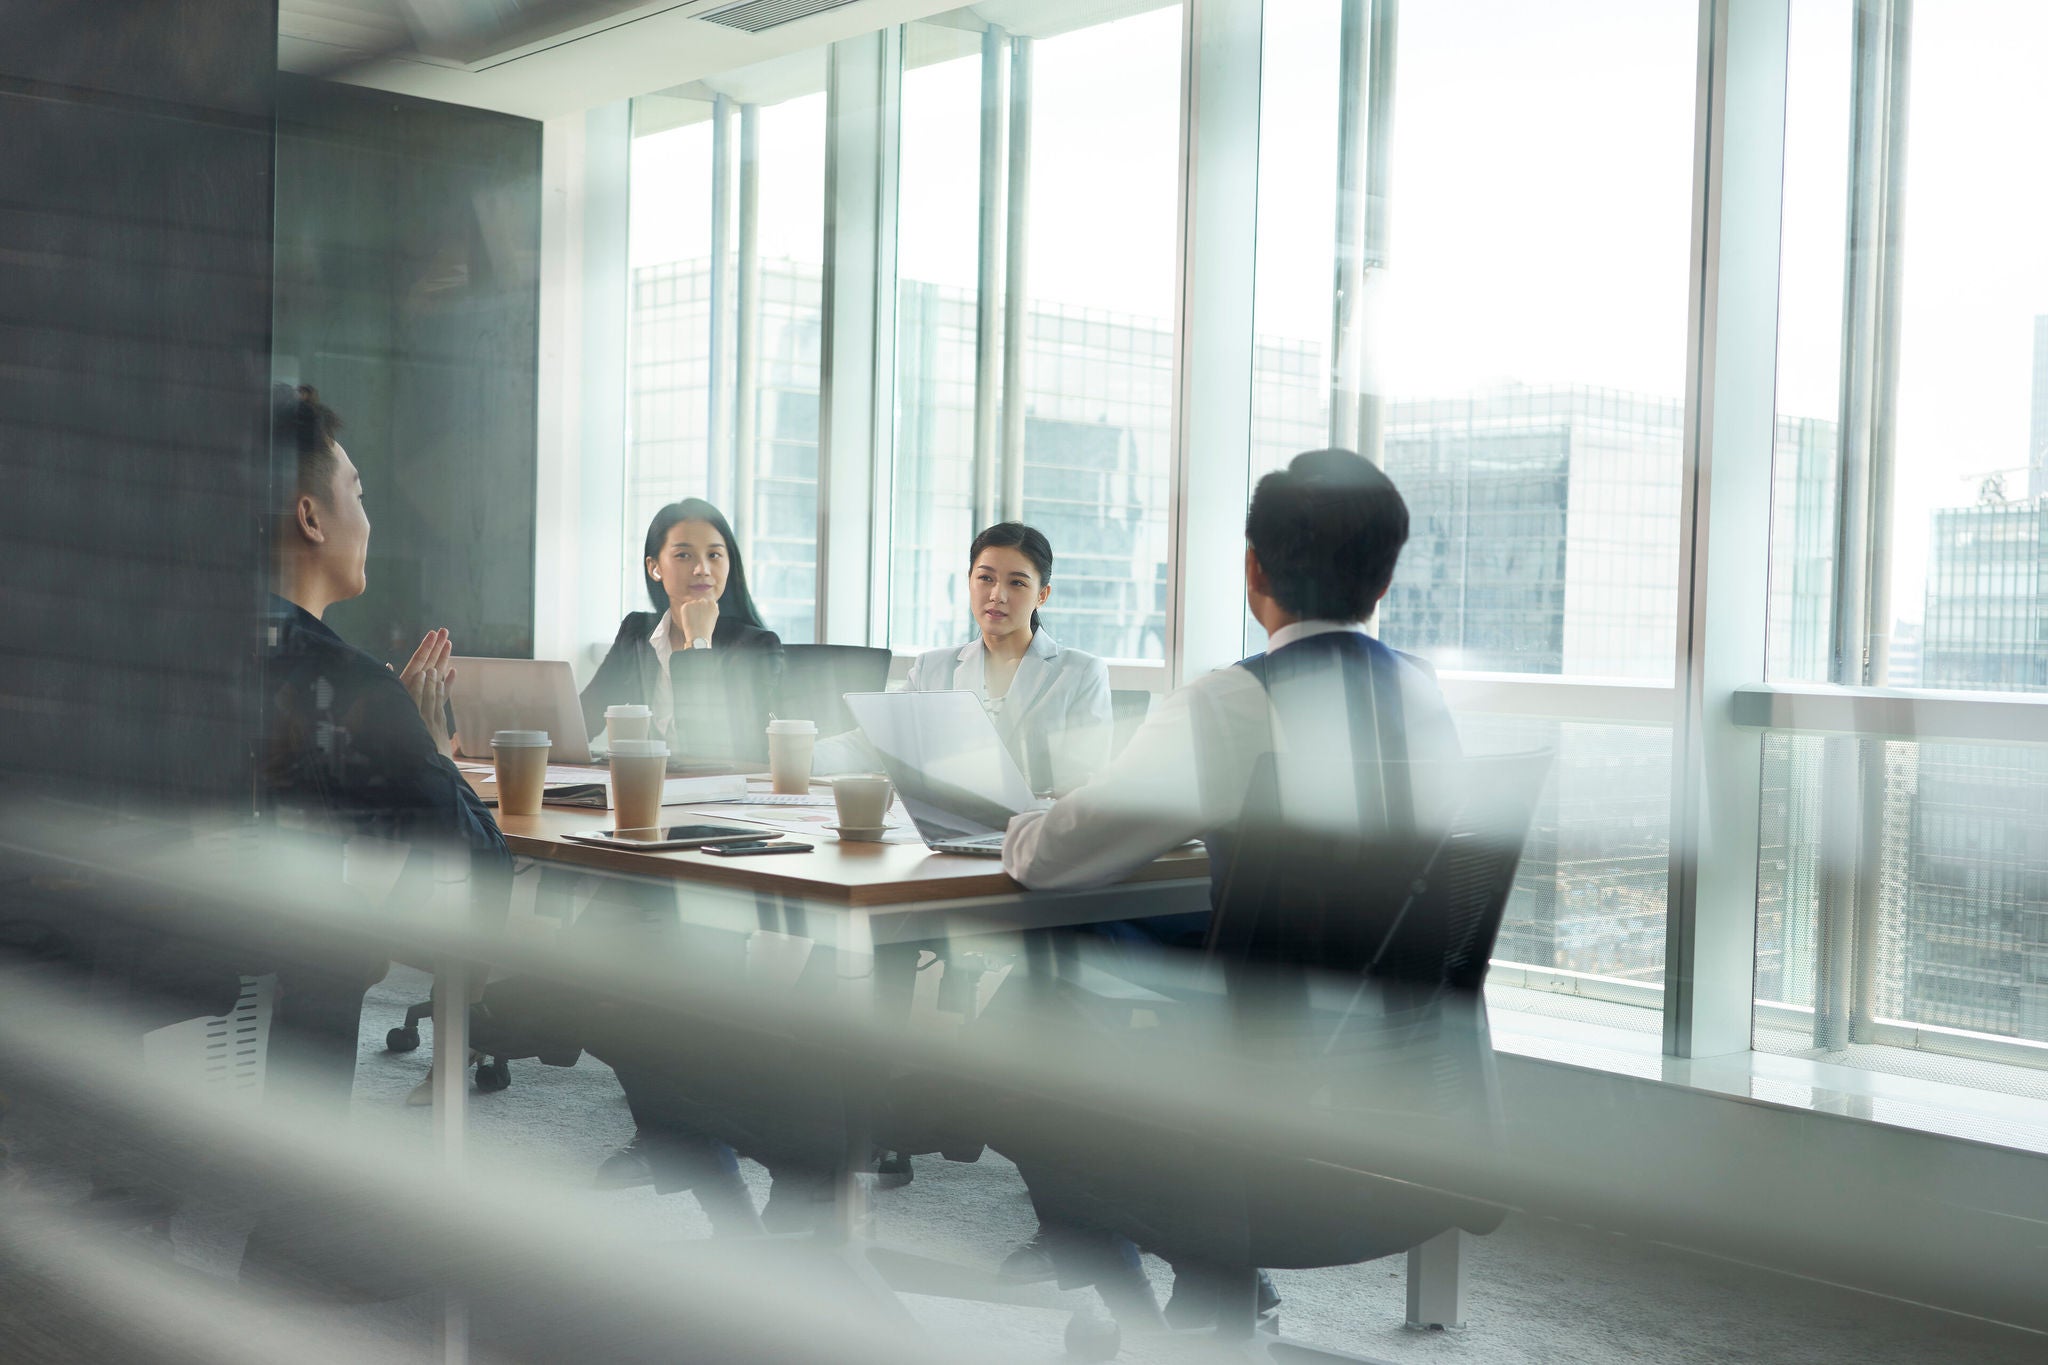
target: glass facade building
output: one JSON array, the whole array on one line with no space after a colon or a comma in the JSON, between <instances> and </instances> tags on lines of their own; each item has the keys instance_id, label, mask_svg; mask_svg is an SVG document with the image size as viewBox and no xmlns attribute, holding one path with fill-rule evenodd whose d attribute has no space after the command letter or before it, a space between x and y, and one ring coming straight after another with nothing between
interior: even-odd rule
<instances>
[{"instance_id":1,"label":"glass facade building","mask_svg":"<svg viewBox=\"0 0 2048 1365\"><path fill-rule=\"evenodd\" d=\"M761 272L758 374L753 449L747 468L746 503L723 507L742 541L752 594L767 623L790 643L815 640L819 350L822 319L820 273L816 266L782 263ZM711 485L709 420L711 271L708 260L646 266L635 272L631 317L626 541L636 549L654 512L684 497L719 497ZM637 609L643 590L638 569L627 567L626 602Z\"/></svg>"}]
</instances>

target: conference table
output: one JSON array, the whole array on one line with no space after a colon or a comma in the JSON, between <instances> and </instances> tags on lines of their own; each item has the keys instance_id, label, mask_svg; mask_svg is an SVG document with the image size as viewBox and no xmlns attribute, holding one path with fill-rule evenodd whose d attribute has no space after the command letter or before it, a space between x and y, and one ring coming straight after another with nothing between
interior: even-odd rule
<instances>
[{"instance_id":1,"label":"conference table","mask_svg":"<svg viewBox=\"0 0 2048 1365\"><path fill-rule=\"evenodd\" d=\"M920 948L984 936L1021 935L1034 971L1055 972L1047 929L1208 909L1208 856L1198 845L1173 850L1112 887L1083 891L1030 891L1003 872L998 859L935 852L919 841L899 801L890 812L891 833L883 842L840 840L825 824L833 815L823 783L813 786L820 804L782 807L738 801L664 805L660 824L712 822L754 825L815 846L807 853L726 859L694 850L640 851L595 845L570 837L613 828L611 811L548 805L534 815L497 816L510 853L552 872L657 890L672 889L680 913L699 903L729 926L735 905L751 896L755 927L870 959L874 1007L901 1016L910 1011ZM477 963L441 962L433 1006L433 1123L442 1158L453 1166L462 1162L468 1082L468 999ZM465 1306L452 1298L444 1307L442 1358L452 1364L467 1360L468 1326ZM853 1226L858 1198L850 1173L867 1149L858 1124L851 1133L837 1221L843 1236ZM496 796L488 766L464 762L463 774L487 801ZM769 792L766 774L748 775L750 799Z\"/></svg>"},{"instance_id":2,"label":"conference table","mask_svg":"<svg viewBox=\"0 0 2048 1365\"><path fill-rule=\"evenodd\" d=\"M764 834L815 845L806 853L730 858L693 850L645 851L595 845L571 837L611 829L610 811L548 806L535 815L498 817L510 851L554 868L722 888L802 906L863 927L867 941L876 946L931 937L951 926L1026 930L1207 908L1208 863L1204 850L1193 845L1170 852L1109 889L1075 892L1030 891L1004 873L996 858L934 852L918 840L899 802L892 811L890 836L884 841L841 840L829 828L831 806L777 806L738 801L664 806L661 823L711 822L762 826ZM749 798L767 795L766 779L750 779Z\"/></svg>"},{"instance_id":3,"label":"conference table","mask_svg":"<svg viewBox=\"0 0 2048 1365\"><path fill-rule=\"evenodd\" d=\"M723 858L697 850L643 851L596 845L572 837L612 828L611 811L548 805L534 815L499 815L498 823L511 853L540 865L543 885L586 877L657 894L670 889L680 913L695 909L731 928L735 911L752 902L742 928L768 931L873 961L872 988L876 1008L899 1017L910 1011L919 950L977 938L1020 934L1033 971L1053 971L1050 929L1208 909L1208 858L1199 844L1173 850L1110 888L1074 891L1029 890L1008 876L997 859L935 852L919 841L900 803L892 809L886 841L840 840L826 825L834 816L824 784L813 787L820 804L799 806L753 804L769 792L766 775L749 775L749 800L665 805L661 824L712 822L754 826L815 847L800 854ZM469 993L444 981L434 1006L436 1123L458 1147L468 1051L467 1011L453 1007ZM496 794L487 767L464 765L465 776L486 800Z\"/></svg>"}]
</instances>

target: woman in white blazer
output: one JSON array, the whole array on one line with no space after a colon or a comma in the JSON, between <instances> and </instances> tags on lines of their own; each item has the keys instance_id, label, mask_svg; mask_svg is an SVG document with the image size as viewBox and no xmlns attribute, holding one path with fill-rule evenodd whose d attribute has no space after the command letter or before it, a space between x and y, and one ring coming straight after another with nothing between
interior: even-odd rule
<instances>
[{"instance_id":1,"label":"woman in white blazer","mask_svg":"<svg viewBox=\"0 0 2048 1365\"><path fill-rule=\"evenodd\" d=\"M1022 523L1002 522L984 529L971 543L966 596L978 633L970 643L925 651L914 661L906 683L910 690L974 692L982 701L1003 741L1037 793L1062 794L1083 784L1108 763L1113 726L1108 670L1102 660L1083 651L1059 645L1041 625L1038 610L1049 598L1054 554L1044 533ZM857 734L830 739L818 746L820 772L873 766L875 760Z\"/></svg>"}]
</instances>

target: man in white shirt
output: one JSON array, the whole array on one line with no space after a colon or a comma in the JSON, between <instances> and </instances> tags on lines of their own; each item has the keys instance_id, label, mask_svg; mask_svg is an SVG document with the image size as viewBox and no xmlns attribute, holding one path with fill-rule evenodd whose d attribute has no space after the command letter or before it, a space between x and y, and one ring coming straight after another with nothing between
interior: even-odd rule
<instances>
[{"instance_id":1,"label":"man in white shirt","mask_svg":"<svg viewBox=\"0 0 2048 1365\"><path fill-rule=\"evenodd\" d=\"M1428 824L1441 795L1411 788L1461 752L1455 727L1427 666L1371 638L1365 626L1386 591L1409 529L1405 502L1385 474L1353 452L1326 450L1305 453L1258 483L1247 515L1246 598L1269 638L1268 651L1198 679L1165 698L1105 773L1043 810L1015 815L1008 824L1002 863L1010 875L1031 889L1085 888L1115 883L1173 847L1200 838L1210 851L1213 905L1229 874L1236 831L1256 769L1271 754L1278 800L1289 821L1348 833ZM1059 1199L1041 1205L1031 1160L1013 1150L1042 1216L1041 1233L1006 1260L1003 1274L1016 1279L1059 1278L1064 1288L1094 1283L1123 1316L1157 1313L1131 1245ZM1094 927L1124 945L1116 970L1147 977L1156 949L1203 947L1212 916L1196 913ZM1216 1285L1193 1268L1176 1265L1176 1290L1165 1317L1176 1326L1198 1326L1216 1317ZM1278 1306L1277 1292L1260 1276L1259 1312ZM1358 783L1360 768L1381 775L1377 790Z\"/></svg>"},{"instance_id":2,"label":"man in white shirt","mask_svg":"<svg viewBox=\"0 0 2048 1365\"><path fill-rule=\"evenodd\" d=\"M1246 598L1270 638L1267 652L1199 678L1166 697L1108 769L1046 810L1018 814L1008 823L1004 869L1028 888L1061 889L1109 885L1192 838L1208 843L1218 882L1228 864L1229 832L1238 820L1253 771L1263 756L1274 753L1284 804L1307 819L1357 823L1354 793L1331 787L1327 776L1347 769L1330 758L1453 759L1460 753L1455 726L1426 666L1367 635L1366 623L1386 591L1408 530L1406 507L1390 479L1350 451L1307 452L1259 482L1247 517ZM1159 925L1165 943L1199 943L1198 925Z\"/></svg>"}]
</instances>

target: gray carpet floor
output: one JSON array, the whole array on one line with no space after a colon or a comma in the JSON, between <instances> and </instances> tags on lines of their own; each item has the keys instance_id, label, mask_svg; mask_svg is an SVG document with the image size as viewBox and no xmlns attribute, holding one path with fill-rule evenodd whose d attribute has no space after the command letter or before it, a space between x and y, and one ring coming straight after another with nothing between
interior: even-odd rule
<instances>
[{"instance_id":1,"label":"gray carpet floor","mask_svg":"<svg viewBox=\"0 0 2048 1365\"><path fill-rule=\"evenodd\" d=\"M1862 1362L1871 1365L1947 1362L2014 1365L2048 1362L2048 1338L1553 1220L1514 1217L1490 1238L1468 1239L1467 1324L1459 1330L1420 1334L1404 1329L1405 1262L1399 1258L1358 1267L1276 1273L1288 1336L1401 1362L1459 1362L1463 1365L1606 1365L1610 1362ZM495 1094L470 1093L468 1132L475 1151L511 1153L578 1178L632 1136L632 1122L611 1071L587 1056L571 1069L515 1062L511 1089ZM920 1156L912 1183L872 1195L872 1233L884 1245L990 1268L1032 1231L1034 1219L1015 1169L987 1153L972 1164ZM1067 1313L1093 1304L1092 1296L1044 1288L1040 1306L991 1305L906 1295L912 1316L956 1359L1059 1360ZM427 1072L430 1050L395 1055L384 1050L384 1033L429 987L424 974L398 967L367 999L353 1109L366 1129L383 1123L427 1137L432 1110L403 1103ZM90 1320L70 1321L0 1273L0 1348L7 1361L151 1360L149 1351L66 1349L94 1339ZM347 1336L351 1357L370 1362L412 1355L433 1339L436 1305L423 1296L329 1310L325 1326ZM644 1189L588 1193L588 1200L627 1239L653 1244L708 1237L708 1226L691 1195L659 1197ZM247 1225L232 1218L187 1214L172 1226L177 1259L196 1272L232 1278ZM1147 1364L1176 1359L1189 1348L1184 1340L1128 1338L1121 1359ZM766 1173L748 1164L745 1174L758 1199L766 1198ZM1170 1285L1164 1266L1147 1259L1163 1302Z\"/></svg>"},{"instance_id":2,"label":"gray carpet floor","mask_svg":"<svg viewBox=\"0 0 2048 1365\"><path fill-rule=\"evenodd\" d=\"M1277 1273L1287 1335L1401 1362L1467 1362L1471 1365L1602 1365L1606 1362L1860 1362L1883 1365L1946 1361L2037 1365L2048 1358L2048 1341L2037 1335L1554 1221L1514 1217L1491 1237L1469 1240L1467 1323L1461 1330L1424 1334L1404 1329L1405 1263L1398 1259L1365 1266ZM1015 1169L991 1152L972 1164L922 1157L910 1185L873 1193L873 1234L887 1245L991 1267L1032 1231L1034 1220ZM571 1069L516 1062L512 1088L490 1096L471 1092L470 1131L477 1142L593 1167L632 1134L632 1123L610 1071L587 1056ZM1066 1311L911 1297L912 1312L944 1339L1012 1343L1028 1358L1059 1359ZM358 1108L394 1107L426 1073L427 1053L384 1053L383 1033L409 1002L425 997L426 978L398 968L368 1001L356 1092ZM707 1235L708 1227L688 1194L657 1198L645 1189L591 1194L622 1221L652 1238ZM1170 1360L1166 1345L1128 1339L1122 1359ZM1091 1303L1088 1295L1047 1290L1046 1303L1070 1310ZM1163 1265L1146 1258L1163 1301L1171 1283ZM749 1184L765 1199L766 1173L748 1165ZM414 1109L423 1127L430 1111Z\"/></svg>"}]
</instances>

